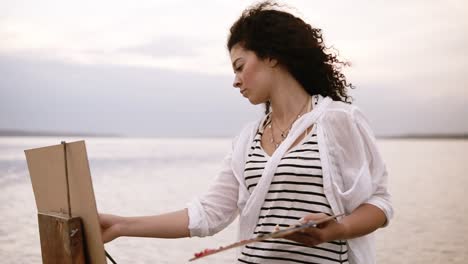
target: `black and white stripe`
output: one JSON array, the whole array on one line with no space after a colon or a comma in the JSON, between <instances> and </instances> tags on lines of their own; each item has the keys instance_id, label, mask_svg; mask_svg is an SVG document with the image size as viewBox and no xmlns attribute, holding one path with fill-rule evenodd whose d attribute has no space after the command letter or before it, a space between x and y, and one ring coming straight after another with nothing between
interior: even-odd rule
<instances>
[{"instance_id":1,"label":"black and white stripe","mask_svg":"<svg viewBox=\"0 0 468 264\"><path fill-rule=\"evenodd\" d=\"M299 219L309 213L319 213L332 214L331 208L324 194L323 187L322 171L315 128L311 133L301 142L288 151L282 159L273 178L259 216L258 222L254 234L266 234L272 232L277 224L282 228L297 224ZM265 241L254 243L243 247L237 263L348 263L348 250L346 241L333 241L313 247L285 239L270 239ZM246 164L244 174L247 189L252 193L261 178L265 165L269 158L261 146L261 140L263 129L269 122L269 115L263 123L255 137Z\"/></svg>"}]
</instances>

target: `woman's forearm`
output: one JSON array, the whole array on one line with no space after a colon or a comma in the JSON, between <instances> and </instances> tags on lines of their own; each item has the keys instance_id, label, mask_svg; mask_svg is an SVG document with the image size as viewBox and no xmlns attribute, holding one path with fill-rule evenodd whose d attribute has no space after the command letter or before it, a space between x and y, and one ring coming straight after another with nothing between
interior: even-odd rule
<instances>
[{"instance_id":1,"label":"woman's forearm","mask_svg":"<svg viewBox=\"0 0 468 264\"><path fill-rule=\"evenodd\" d=\"M151 216L129 217L124 217L123 219L116 228L119 236L142 237L169 238L181 238L191 236L188 228L189 222L188 211L185 209L181 210L164 214Z\"/></svg>"},{"instance_id":2,"label":"woman's forearm","mask_svg":"<svg viewBox=\"0 0 468 264\"><path fill-rule=\"evenodd\" d=\"M369 204L362 204L351 214L343 218L340 223L344 225L345 229L344 239L350 239L366 235L370 233L383 226L386 221L386 217L383 211L379 208L373 205Z\"/></svg>"}]
</instances>

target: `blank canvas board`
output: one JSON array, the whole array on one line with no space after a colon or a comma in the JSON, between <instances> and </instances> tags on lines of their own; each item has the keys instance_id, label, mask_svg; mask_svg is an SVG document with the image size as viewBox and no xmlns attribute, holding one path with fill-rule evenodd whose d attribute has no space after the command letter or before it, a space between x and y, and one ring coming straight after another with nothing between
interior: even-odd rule
<instances>
[{"instance_id":1,"label":"blank canvas board","mask_svg":"<svg viewBox=\"0 0 468 264\"><path fill-rule=\"evenodd\" d=\"M69 214L69 207L71 212L72 217L81 217L84 228L84 235L87 253L87 263L97 264L106 263L104 247L102 240L91 176L85 143L83 140L75 142L50 146L26 150L25 152L32 184L38 212L48 214ZM68 180L70 203L68 203L67 190L67 175L66 171L68 171Z\"/></svg>"}]
</instances>

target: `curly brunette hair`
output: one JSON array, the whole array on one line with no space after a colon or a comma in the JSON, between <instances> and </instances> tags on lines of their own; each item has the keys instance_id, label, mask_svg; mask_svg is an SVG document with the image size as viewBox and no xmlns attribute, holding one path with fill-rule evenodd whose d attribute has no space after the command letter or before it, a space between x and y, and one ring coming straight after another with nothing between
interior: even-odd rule
<instances>
[{"instance_id":1,"label":"curly brunette hair","mask_svg":"<svg viewBox=\"0 0 468 264\"><path fill-rule=\"evenodd\" d=\"M343 66L349 66L349 63L339 60L336 55L327 49L323 41L321 29L315 28L305 22L301 19L287 12L275 9L275 7L280 7L277 3L270 1L264 1L246 9L230 29L227 45L229 51L238 43L245 49L252 51L261 59L270 58L275 59L288 70L293 77L301 84L310 95L317 95L328 96L335 100L351 103L352 99L347 93L347 88L354 88L351 83L347 82L345 77L341 70ZM266 106L266 112L269 113L269 101Z\"/></svg>"}]
</instances>

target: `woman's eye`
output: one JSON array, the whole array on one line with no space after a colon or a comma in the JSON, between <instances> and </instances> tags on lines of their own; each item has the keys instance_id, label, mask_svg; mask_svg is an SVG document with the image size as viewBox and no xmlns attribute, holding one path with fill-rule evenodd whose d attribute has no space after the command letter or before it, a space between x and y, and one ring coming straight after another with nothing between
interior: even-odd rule
<instances>
[{"instance_id":1,"label":"woman's eye","mask_svg":"<svg viewBox=\"0 0 468 264\"><path fill-rule=\"evenodd\" d=\"M241 66L237 68L234 70L237 72L242 70L243 66Z\"/></svg>"}]
</instances>

